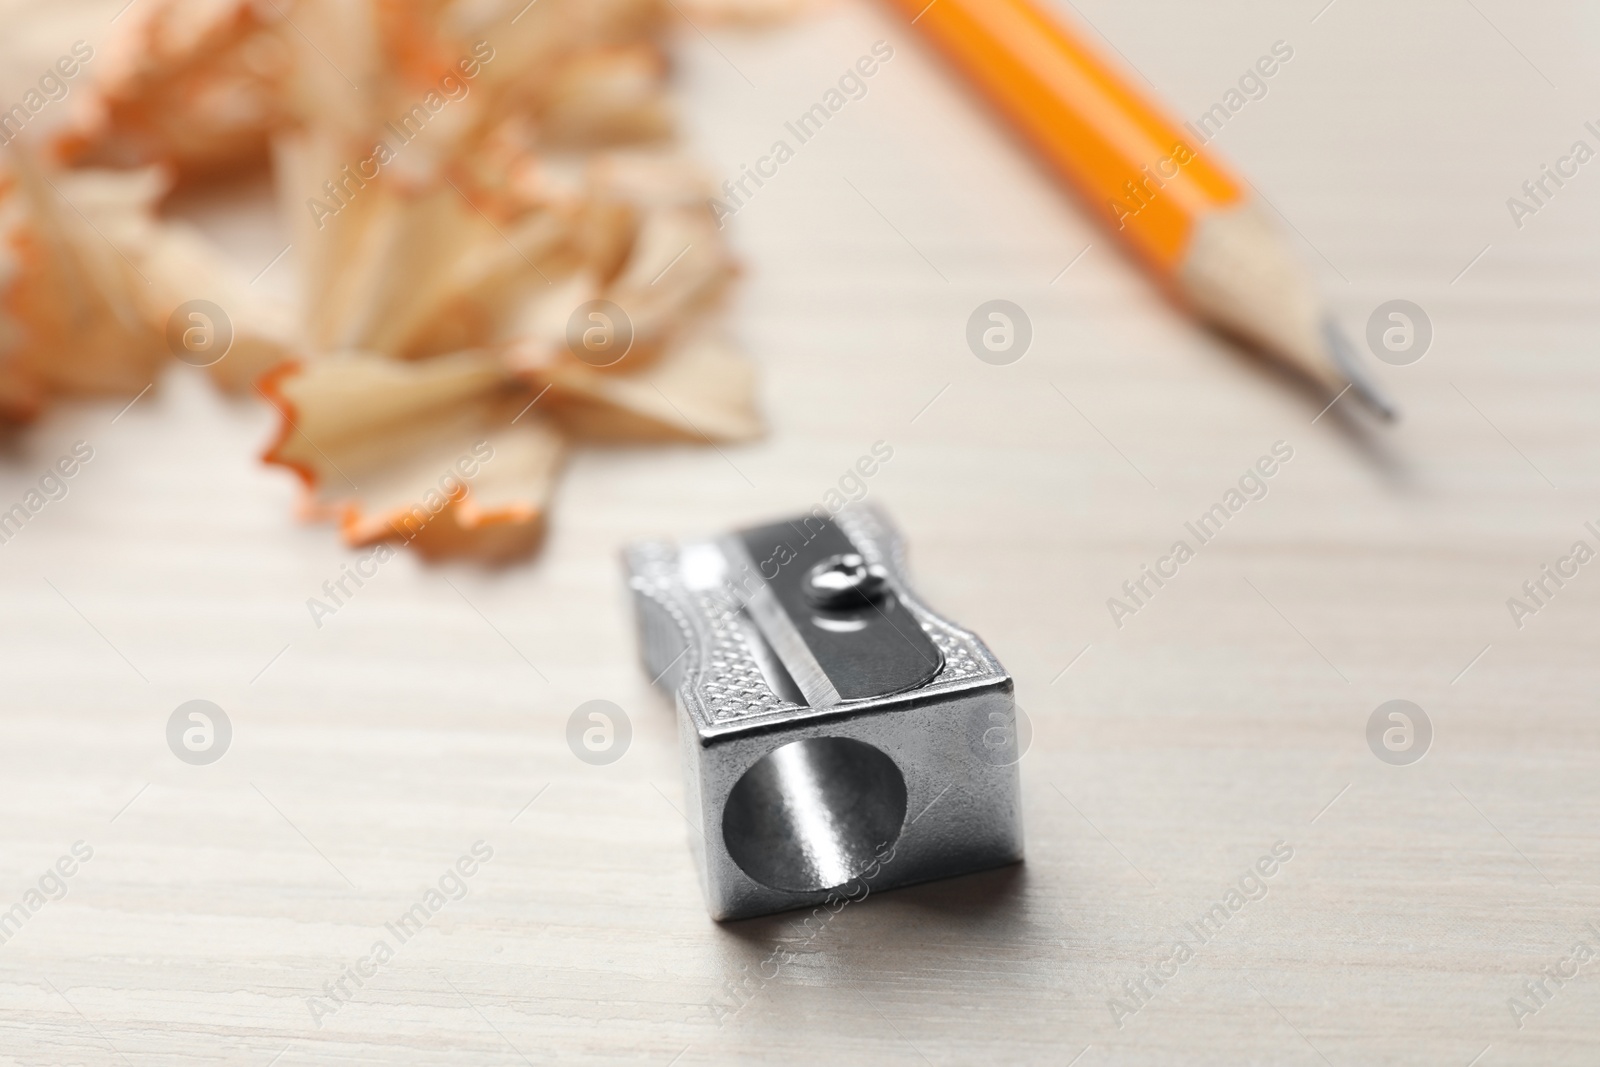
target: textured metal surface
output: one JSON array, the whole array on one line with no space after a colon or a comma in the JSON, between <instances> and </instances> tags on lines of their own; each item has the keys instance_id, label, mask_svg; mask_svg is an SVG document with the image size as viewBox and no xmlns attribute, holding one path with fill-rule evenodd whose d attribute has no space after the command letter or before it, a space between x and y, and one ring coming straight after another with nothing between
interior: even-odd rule
<instances>
[{"instance_id":1,"label":"textured metal surface","mask_svg":"<svg viewBox=\"0 0 1600 1067\"><path fill-rule=\"evenodd\" d=\"M976 636L939 616L917 598L905 577L903 541L875 508L851 506L832 517L802 517L781 528L810 531L813 544L791 544L794 560L760 576L776 526L730 538L635 544L624 555L638 614L644 667L676 698L695 850L710 911L717 920L749 917L823 902L861 884L874 891L998 866L1022 859L1022 836L1015 733L994 726L1015 721L1011 679ZM858 630L817 628L800 584L816 563L840 552L857 554L883 577L884 596L858 609L876 620ZM829 699L801 655L783 643L797 636L834 695ZM781 612L794 633L772 626L772 610ZM855 646L837 638L859 638L870 631L878 635Z\"/></svg>"}]
</instances>

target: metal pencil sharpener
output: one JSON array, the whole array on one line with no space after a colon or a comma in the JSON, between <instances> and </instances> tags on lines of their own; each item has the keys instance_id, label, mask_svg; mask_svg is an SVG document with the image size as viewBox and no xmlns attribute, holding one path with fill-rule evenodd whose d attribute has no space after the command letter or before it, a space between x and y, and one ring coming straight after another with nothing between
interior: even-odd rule
<instances>
[{"instance_id":1,"label":"metal pencil sharpener","mask_svg":"<svg viewBox=\"0 0 1600 1067\"><path fill-rule=\"evenodd\" d=\"M934 613L912 593L904 571L902 540L876 508L850 506L831 517L819 507L810 515L705 541L638 543L625 552L646 669L676 700L694 848L710 912L718 920L746 918L1004 865L1023 858L1013 681L976 636Z\"/></svg>"}]
</instances>

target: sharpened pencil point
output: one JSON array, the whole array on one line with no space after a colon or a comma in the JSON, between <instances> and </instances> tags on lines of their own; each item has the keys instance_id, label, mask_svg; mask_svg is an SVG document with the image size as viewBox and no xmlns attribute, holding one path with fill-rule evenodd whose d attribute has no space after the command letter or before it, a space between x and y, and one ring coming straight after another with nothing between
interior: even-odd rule
<instances>
[{"instance_id":1,"label":"sharpened pencil point","mask_svg":"<svg viewBox=\"0 0 1600 1067\"><path fill-rule=\"evenodd\" d=\"M1349 337L1333 318L1329 317L1324 322L1324 333L1330 358L1349 382L1353 391L1371 412L1386 422L1398 421L1399 412L1396 406L1375 383L1361 364L1359 356Z\"/></svg>"}]
</instances>

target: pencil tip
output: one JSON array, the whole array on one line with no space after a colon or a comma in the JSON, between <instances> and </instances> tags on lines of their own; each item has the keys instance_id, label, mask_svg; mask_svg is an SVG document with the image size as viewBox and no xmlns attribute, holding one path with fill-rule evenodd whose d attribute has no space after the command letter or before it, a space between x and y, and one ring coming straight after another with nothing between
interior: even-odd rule
<instances>
[{"instance_id":1,"label":"pencil tip","mask_svg":"<svg viewBox=\"0 0 1600 1067\"><path fill-rule=\"evenodd\" d=\"M1399 417L1399 409L1377 385L1362 366L1354 346L1347 334L1330 315L1324 322L1324 333L1330 357L1350 384L1351 389L1369 410L1385 422L1396 422Z\"/></svg>"}]
</instances>

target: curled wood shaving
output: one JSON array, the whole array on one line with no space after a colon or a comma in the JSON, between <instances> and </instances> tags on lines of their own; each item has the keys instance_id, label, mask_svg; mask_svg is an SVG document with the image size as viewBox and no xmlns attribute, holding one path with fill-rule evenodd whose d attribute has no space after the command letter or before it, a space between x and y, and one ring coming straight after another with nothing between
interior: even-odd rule
<instances>
[{"instance_id":1,"label":"curled wood shaving","mask_svg":"<svg viewBox=\"0 0 1600 1067\"><path fill-rule=\"evenodd\" d=\"M270 4L220 0L167 0L131 6L119 20L122 29L99 66L94 91L82 99L68 128L55 144L61 159L78 166L137 167L160 163L182 180L196 180L249 168L265 161L270 138L288 120L283 98L291 57L281 34L281 20Z\"/></svg>"},{"instance_id":2,"label":"curled wood shaving","mask_svg":"<svg viewBox=\"0 0 1600 1067\"><path fill-rule=\"evenodd\" d=\"M227 388L241 388L297 350L296 327L289 311L251 288L201 233L186 225L158 220L154 207L170 185L163 169L57 171L14 148L6 177L0 178L0 228L5 233L0 283L0 415L16 422L36 418L53 395L137 394L154 382L163 363L175 353L170 325L182 305L209 300L222 314L205 313L205 327L226 330L232 342L209 363L211 375Z\"/></svg>"},{"instance_id":3,"label":"curled wood shaving","mask_svg":"<svg viewBox=\"0 0 1600 1067\"><path fill-rule=\"evenodd\" d=\"M308 514L336 517L347 541L355 546L399 539L433 554L469 553L487 559L525 552L538 544L565 450L564 438L537 413L518 411L521 395L494 355L462 353L409 363L369 354L347 354L306 365L288 364L271 373L260 386L283 416L283 425L266 458L297 471L308 489Z\"/></svg>"},{"instance_id":4,"label":"curled wood shaving","mask_svg":"<svg viewBox=\"0 0 1600 1067\"><path fill-rule=\"evenodd\" d=\"M350 544L400 539L427 553L502 558L538 544L568 442L743 442L760 434L753 370L714 323L737 268L709 208L710 182L673 150L665 36L684 14L749 21L787 14L795 0L703 0L686 8L666 0L144 0L91 104L58 147L66 159L127 165L160 162L182 180L255 164L269 154L304 285L298 322L231 277L197 233L151 219L110 242L145 270L147 292L128 299L141 337L183 300L208 299L229 311L236 347L213 373L230 386L273 366L257 386L283 417L266 461L295 470L307 488L306 514L335 518ZM594 300L614 309L630 345L609 363L572 347ZM27 390L0 370L0 403Z\"/></svg>"},{"instance_id":5,"label":"curled wood shaving","mask_svg":"<svg viewBox=\"0 0 1600 1067\"><path fill-rule=\"evenodd\" d=\"M222 311L232 338L228 349L205 366L218 385L231 392L246 391L262 374L303 350L298 325L290 308L255 289L201 232L183 223L169 222L150 225L132 245L131 252L150 283L141 300L148 323L164 331L182 306L194 301L207 301Z\"/></svg>"},{"instance_id":6,"label":"curled wood shaving","mask_svg":"<svg viewBox=\"0 0 1600 1067\"><path fill-rule=\"evenodd\" d=\"M159 174L87 172L53 178L21 152L12 152L10 172L0 177L0 230L4 233L0 272L0 413L17 422L36 418L53 395L72 393L135 395L151 383L166 351L163 333L147 320L145 303L148 280L118 242L150 225L152 207L164 184Z\"/></svg>"},{"instance_id":7,"label":"curled wood shaving","mask_svg":"<svg viewBox=\"0 0 1600 1067\"><path fill-rule=\"evenodd\" d=\"M610 374L574 360L557 360L521 373L527 381L550 389L548 404L553 416L572 437L585 440L618 442L639 441L737 442L759 437L763 426L750 400L754 390L753 369L725 340L708 332L682 338L669 347L645 374Z\"/></svg>"}]
</instances>

